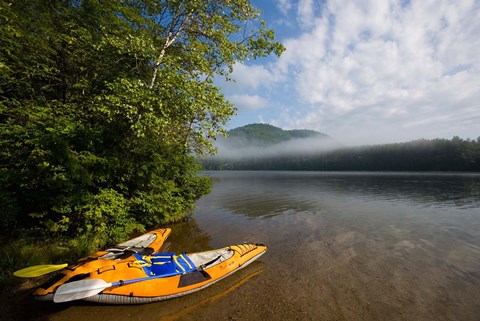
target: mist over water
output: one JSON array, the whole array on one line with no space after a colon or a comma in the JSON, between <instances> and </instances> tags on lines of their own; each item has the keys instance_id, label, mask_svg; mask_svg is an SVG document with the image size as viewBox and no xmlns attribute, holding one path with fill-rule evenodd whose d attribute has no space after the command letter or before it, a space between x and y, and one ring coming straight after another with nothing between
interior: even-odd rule
<instances>
[{"instance_id":1,"label":"mist over water","mask_svg":"<svg viewBox=\"0 0 480 321\"><path fill-rule=\"evenodd\" d=\"M256 158L271 158L296 155L300 154L305 155L314 155L332 151L345 147L345 146L330 138L316 137L307 137L309 138L294 139L271 145L261 146L237 139L233 144L224 139L220 139L215 143L218 148L218 154L214 157L230 160L238 160Z\"/></svg>"}]
</instances>

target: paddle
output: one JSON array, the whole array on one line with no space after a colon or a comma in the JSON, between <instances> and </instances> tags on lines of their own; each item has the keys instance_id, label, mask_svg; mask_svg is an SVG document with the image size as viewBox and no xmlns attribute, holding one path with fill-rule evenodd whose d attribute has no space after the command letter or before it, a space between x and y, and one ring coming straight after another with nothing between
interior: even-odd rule
<instances>
[{"instance_id":1,"label":"paddle","mask_svg":"<svg viewBox=\"0 0 480 321\"><path fill-rule=\"evenodd\" d=\"M18 277L27 278L31 278L44 275L50 273L60 270L68 266L65 262L64 264L52 265L53 264L31 266L14 272L13 275ZM105 250L109 253L100 256L99 258L106 259L115 259L129 251L132 253L136 253L133 247L126 247L122 248L114 248Z\"/></svg>"},{"instance_id":2,"label":"paddle","mask_svg":"<svg viewBox=\"0 0 480 321\"><path fill-rule=\"evenodd\" d=\"M89 279L77 281L66 283L60 286L56 291L54 295L54 302L57 303L65 302L82 299L93 296L101 292L105 289L110 287L119 286L160 278L168 277L181 274L180 272L173 272L171 273L150 277L146 277L128 280L109 283L101 279Z\"/></svg>"},{"instance_id":3,"label":"paddle","mask_svg":"<svg viewBox=\"0 0 480 321\"><path fill-rule=\"evenodd\" d=\"M14 272L13 275L19 277L26 278L30 278L39 276L47 274L56 271L60 270L68 266L67 262L66 264L50 265L38 265L25 268Z\"/></svg>"}]
</instances>

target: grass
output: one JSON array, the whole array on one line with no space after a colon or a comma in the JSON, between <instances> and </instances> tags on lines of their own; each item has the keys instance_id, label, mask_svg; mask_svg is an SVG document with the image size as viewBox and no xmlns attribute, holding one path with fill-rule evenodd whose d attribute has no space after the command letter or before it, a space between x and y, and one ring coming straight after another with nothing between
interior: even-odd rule
<instances>
[{"instance_id":1,"label":"grass","mask_svg":"<svg viewBox=\"0 0 480 321\"><path fill-rule=\"evenodd\" d=\"M100 245L94 238L87 236L83 236L73 239L60 239L44 238L40 239L31 237L19 236L14 239L2 239L4 245L2 249L3 255L0 256L0 289L4 290L14 288L20 285L25 280L13 276L14 271L31 266L43 264L54 264L71 263L96 251Z\"/></svg>"}]
</instances>

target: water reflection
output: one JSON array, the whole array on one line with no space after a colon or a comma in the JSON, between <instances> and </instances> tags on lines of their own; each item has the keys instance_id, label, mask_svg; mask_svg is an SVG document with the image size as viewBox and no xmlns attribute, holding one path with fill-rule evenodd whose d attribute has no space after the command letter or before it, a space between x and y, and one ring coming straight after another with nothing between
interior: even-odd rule
<instances>
[{"instance_id":1,"label":"water reflection","mask_svg":"<svg viewBox=\"0 0 480 321\"><path fill-rule=\"evenodd\" d=\"M198 252L212 249L211 244L211 236L200 228L193 216L187 221L165 226L172 228L172 232L166 242L165 246L161 250L165 252L169 251L181 253L184 252Z\"/></svg>"},{"instance_id":2,"label":"water reflection","mask_svg":"<svg viewBox=\"0 0 480 321\"><path fill-rule=\"evenodd\" d=\"M216 181L213 193L199 202L198 223L213 235L214 239L245 234L261 237L271 246L265 260L270 272L263 274L271 288L256 288L261 297L286 292L268 303L261 299L260 304L268 304L272 312L270 319L290 318L316 320L476 320L480 312L480 175L384 173L312 173L284 172L208 172ZM237 228L222 234L226 224ZM223 222L216 223L220 216Z\"/></svg>"},{"instance_id":3,"label":"water reflection","mask_svg":"<svg viewBox=\"0 0 480 321\"><path fill-rule=\"evenodd\" d=\"M253 217L272 216L288 212L311 211L318 207L318 203L325 199L343 197L382 201L407 202L417 206L468 208L480 208L480 175L472 174L441 174L419 173L368 173L354 172L350 173L308 172L205 172L212 177L217 187L214 191L214 200L220 202L218 205L235 213Z\"/></svg>"},{"instance_id":4,"label":"water reflection","mask_svg":"<svg viewBox=\"0 0 480 321\"><path fill-rule=\"evenodd\" d=\"M238 277L230 279L233 282L227 282L220 288L216 289L215 294L211 295L205 295L200 301L199 298L201 296L197 296L194 301L185 307L182 305L176 307L179 309L168 315L160 317L159 321L175 321L190 314L199 313L202 308L204 309L207 305L216 301L224 297L255 277L261 274L264 270L264 262L256 261L244 271L239 271Z\"/></svg>"}]
</instances>

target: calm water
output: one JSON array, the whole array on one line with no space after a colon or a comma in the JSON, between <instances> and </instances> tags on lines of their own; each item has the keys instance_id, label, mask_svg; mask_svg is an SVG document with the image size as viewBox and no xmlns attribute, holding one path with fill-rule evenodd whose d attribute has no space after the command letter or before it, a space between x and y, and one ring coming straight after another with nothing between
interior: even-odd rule
<instances>
[{"instance_id":1,"label":"calm water","mask_svg":"<svg viewBox=\"0 0 480 321\"><path fill-rule=\"evenodd\" d=\"M269 245L269 251L259 260L242 271L207 289L185 297L148 305L114 307L82 304L50 307L29 303L40 314L39 319L52 320L179 320L480 320L480 174L332 173L294 172L207 172L215 181L213 192L200 200L192 221L172 226L170 251L194 251L225 246L245 241L262 242Z\"/></svg>"}]
</instances>

